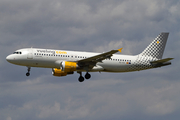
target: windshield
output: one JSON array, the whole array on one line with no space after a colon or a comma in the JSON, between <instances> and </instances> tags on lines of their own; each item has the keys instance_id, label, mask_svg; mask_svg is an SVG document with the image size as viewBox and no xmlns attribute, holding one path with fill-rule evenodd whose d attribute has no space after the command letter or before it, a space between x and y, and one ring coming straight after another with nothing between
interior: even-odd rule
<instances>
[{"instance_id":1,"label":"windshield","mask_svg":"<svg viewBox=\"0 0 180 120\"><path fill-rule=\"evenodd\" d=\"M12 54L22 54L22 52L19 52L17 51Z\"/></svg>"}]
</instances>

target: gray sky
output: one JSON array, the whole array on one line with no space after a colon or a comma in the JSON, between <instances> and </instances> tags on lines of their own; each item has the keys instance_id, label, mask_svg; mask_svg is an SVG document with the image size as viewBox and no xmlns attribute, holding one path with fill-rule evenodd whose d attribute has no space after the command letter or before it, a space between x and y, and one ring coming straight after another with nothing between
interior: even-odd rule
<instances>
[{"instance_id":1,"label":"gray sky","mask_svg":"<svg viewBox=\"0 0 180 120\"><path fill-rule=\"evenodd\" d=\"M180 76L179 71L180 63L179 59L180 33L180 4L179 0L137 0L135 1L129 0L47 0L0 0L0 72L0 120L55 120L59 119L64 120L117 120L128 120L132 119L143 120L179 120L180 116ZM134 55L139 53L144 50L153 39L161 32L170 32L163 58L170 57L176 58L172 62L171 66L137 72L127 73L92 73L92 78L82 83L78 83L79 74L76 73L72 75L64 77L54 77L51 73L51 69L35 68L31 68L31 76L26 77L27 68L10 64L5 59L7 55L20 48L33 47L83 51L102 52L123 47L122 54Z\"/></svg>"}]
</instances>

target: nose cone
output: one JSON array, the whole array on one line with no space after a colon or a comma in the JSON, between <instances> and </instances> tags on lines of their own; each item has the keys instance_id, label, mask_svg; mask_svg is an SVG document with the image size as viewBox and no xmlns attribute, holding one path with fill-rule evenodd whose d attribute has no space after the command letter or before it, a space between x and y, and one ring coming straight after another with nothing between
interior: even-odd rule
<instances>
[{"instance_id":1,"label":"nose cone","mask_svg":"<svg viewBox=\"0 0 180 120\"><path fill-rule=\"evenodd\" d=\"M6 57L6 60L11 63L13 61L13 57L10 55Z\"/></svg>"}]
</instances>

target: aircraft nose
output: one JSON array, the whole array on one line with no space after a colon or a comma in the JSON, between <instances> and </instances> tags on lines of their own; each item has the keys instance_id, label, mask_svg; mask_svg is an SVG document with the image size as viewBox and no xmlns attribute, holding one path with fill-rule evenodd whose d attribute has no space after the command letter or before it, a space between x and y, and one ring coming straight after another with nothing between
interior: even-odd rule
<instances>
[{"instance_id":1,"label":"aircraft nose","mask_svg":"<svg viewBox=\"0 0 180 120\"><path fill-rule=\"evenodd\" d=\"M11 55L10 55L6 57L6 60L9 62L11 62L13 59Z\"/></svg>"}]
</instances>

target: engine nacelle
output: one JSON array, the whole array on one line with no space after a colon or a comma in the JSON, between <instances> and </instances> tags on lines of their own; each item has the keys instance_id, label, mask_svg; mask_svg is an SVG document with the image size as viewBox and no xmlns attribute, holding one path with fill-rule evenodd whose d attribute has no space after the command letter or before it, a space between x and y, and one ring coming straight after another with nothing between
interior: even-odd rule
<instances>
[{"instance_id":1,"label":"engine nacelle","mask_svg":"<svg viewBox=\"0 0 180 120\"><path fill-rule=\"evenodd\" d=\"M61 71L68 73L71 72L75 71L78 66L77 67L77 63L73 62L71 62L63 61L62 63L61 61L60 67Z\"/></svg>"},{"instance_id":2,"label":"engine nacelle","mask_svg":"<svg viewBox=\"0 0 180 120\"><path fill-rule=\"evenodd\" d=\"M55 76L66 76L67 74L68 73L61 70L62 69L53 68L52 70L52 74Z\"/></svg>"},{"instance_id":3,"label":"engine nacelle","mask_svg":"<svg viewBox=\"0 0 180 120\"><path fill-rule=\"evenodd\" d=\"M53 68L52 70L52 74L55 76L62 77L60 76L64 76L75 73L73 72L65 72L60 69L56 68Z\"/></svg>"}]
</instances>

